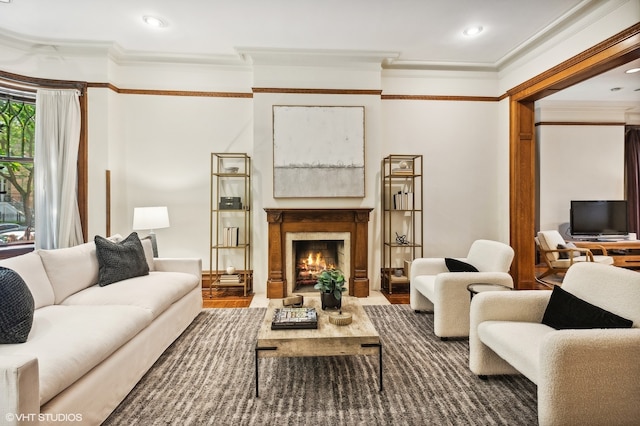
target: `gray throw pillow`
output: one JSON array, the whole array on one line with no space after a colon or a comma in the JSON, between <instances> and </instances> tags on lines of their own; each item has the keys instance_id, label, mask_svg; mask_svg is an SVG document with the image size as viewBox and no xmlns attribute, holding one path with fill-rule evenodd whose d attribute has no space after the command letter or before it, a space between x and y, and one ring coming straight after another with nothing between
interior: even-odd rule
<instances>
[{"instance_id":1,"label":"gray throw pillow","mask_svg":"<svg viewBox=\"0 0 640 426\"><path fill-rule=\"evenodd\" d=\"M32 326L33 320L35 303L32 295L28 287L19 274L12 270L4 267L0 267L0 344L9 344L22 343L26 342Z\"/></svg>"},{"instance_id":2,"label":"gray throw pillow","mask_svg":"<svg viewBox=\"0 0 640 426\"><path fill-rule=\"evenodd\" d=\"M149 274L149 269L141 242L136 232L134 232L120 242L114 242L100 236L95 236L94 241L96 245L96 252L99 266L98 277L98 283L100 287L130 278Z\"/></svg>"},{"instance_id":3,"label":"gray throw pillow","mask_svg":"<svg viewBox=\"0 0 640 426\"><path fill-rule=\"evenodd\" d=\"M562 249L577 248L575 244L571 242L567 242L566 244L558 244L557 249ZM559 254L559 258L562 259L569 259L569 252L560 252ZM577 257L582 255L583 254L579 251L574 251L573 253L573 257Z\"/></svg>"}]
</instances>

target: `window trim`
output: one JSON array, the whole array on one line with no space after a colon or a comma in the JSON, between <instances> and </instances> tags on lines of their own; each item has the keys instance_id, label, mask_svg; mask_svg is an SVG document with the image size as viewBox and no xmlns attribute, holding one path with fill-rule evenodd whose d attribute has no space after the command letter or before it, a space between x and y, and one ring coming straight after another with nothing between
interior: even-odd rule
<instances>
[{"instance_id":1,"label":"window trim","mask_svg":"<svg viewBox=\"0 0 640 426\"><path fill-rule=\"evenodd\" d=\"M38 88L57 89L77 89L80 93L81 125L77 164L78 177L77 188L77 199L84 241L87 242L88 222L88 158L87 113L88 109L87 92L88 83L79 81L45 79L29 77L11 73L0 70L0 87L25 92L30 92L35 93ZM24 250L16 246L16 255L23 254ZM0 258L11 257L0 255Z\"/></svg>"}]
</instances>

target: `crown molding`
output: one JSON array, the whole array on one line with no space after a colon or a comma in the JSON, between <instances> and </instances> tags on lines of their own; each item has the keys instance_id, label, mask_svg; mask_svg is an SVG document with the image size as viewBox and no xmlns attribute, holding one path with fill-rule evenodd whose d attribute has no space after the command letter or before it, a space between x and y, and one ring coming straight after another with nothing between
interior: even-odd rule
<instances>
[{"instance_id":1,"label":"crown molding","mask_svg":"<svg viewBox=\"0 0 640 426\"><path fill-rule=\"evenodd\" d=\"M401 54L399 52L389 51L349 50L317 49L301 49L246 47L236 47L236 51L247 61L258 66L278 66L282 65L293 66L358 66L373 67L380 69L382 63L388 60L396 58Z\"/></svg>"},{"instance_id":2,"label":"crown molding","mask_svg":"<svg viewBox=\"0 0 640 426\"><path fill-rule=\"evenodd\" d=\"M525 57L568 30L575 32L624 4L630 0L583 0L573 8L495 62L466 62L401 59L402 51L338 50L270 48L254 47L235 47L237 54L216 55L212 54L190 54L159 52L147 52L127 50L114 42L102 41L98 42L78 40L39 38L0 29L0 43L19 49L24 52L44 54L48 51L54 56L105 56L117 64L186 64L240 67L246 69L254 65L276 66L281 65L291 66L364 67L393 70L498 72ZM588 18L580 27L576 28L575 23Z\"/></svg>"},{"instance_id":3,"label":"crown molding","mask_svg":"<svg viewBox=\"0 0 640 426\"><path fill-rule=\"evenodd\" d=\"M61 57L69 56L98 57L105 57L120 65L139 64L156 64L161 63L176 64L216 65L223 66L246 67L249 65L238 55L203 55L174 53L133 51L124 49L116 42L102 42L75 40L45 39L30 37L0 28L0 44L26 52Z\"/></svg>"}]
</instances>

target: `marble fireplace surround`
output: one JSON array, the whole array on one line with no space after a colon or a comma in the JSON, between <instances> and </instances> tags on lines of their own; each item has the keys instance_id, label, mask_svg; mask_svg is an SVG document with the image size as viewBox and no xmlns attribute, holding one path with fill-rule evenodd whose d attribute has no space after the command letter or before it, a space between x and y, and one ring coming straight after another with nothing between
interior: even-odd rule
<instances>
[{"instance_id":1,"label":"marble fireplace surround","mask_svg":"<svg viewBox=\"0 0 640 426\"><path fill-rule=\"evenodd\" d=\"M371 208L323 209L288 209L264 208L267 214L269 246L268 263L267 298L281 298L289 295L290 287L287 282L287 233L312 233L316 232L343 233L349 233L350 256L349 275L349 295L357 297L367 297L369 293L368 262L368 224Z\"/></svg>"}]
</instances>

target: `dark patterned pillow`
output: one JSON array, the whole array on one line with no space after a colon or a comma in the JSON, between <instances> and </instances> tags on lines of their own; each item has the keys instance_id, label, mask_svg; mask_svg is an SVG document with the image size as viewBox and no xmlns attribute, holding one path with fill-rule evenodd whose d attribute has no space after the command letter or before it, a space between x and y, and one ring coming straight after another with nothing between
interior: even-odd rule
<instances>
[{"instance_id":1,"label":"dark patterned pillow","mask_svg":"<svg viewBox=\"0 0 640 426\"><path fill-rule=\"evenodd\" d=\"M445 263L450 272L479 272L477 268L470 264L460 260L452 258L445 258Z\"/></svg>"},{"instance_id":2,"label":"dark patterned pillow","mask_svg":"<svg viewBox=\"0 0 640 426\"><path fill-rule=\"evenodd\" d=\"M99 267L98 276L98 285L103 286L130 278L149 274L149 269L141 242L136 232L134 232L120 242L114 242L100 236L96 235L94 239Z\"/></svg>"},{"instance_id":3,"label":"dark patterned pillow","mask_svg":"<svg viewBox=\"0 0 640 426\"><path fill-rule=\"evenodd\" d=\"M33 323L34 309L35 305L33 297L28 287L22 278L14 271L4 267L0 267L0 344L9 344L22 343L26 342Z\"/></svg>"}]
</instances>

